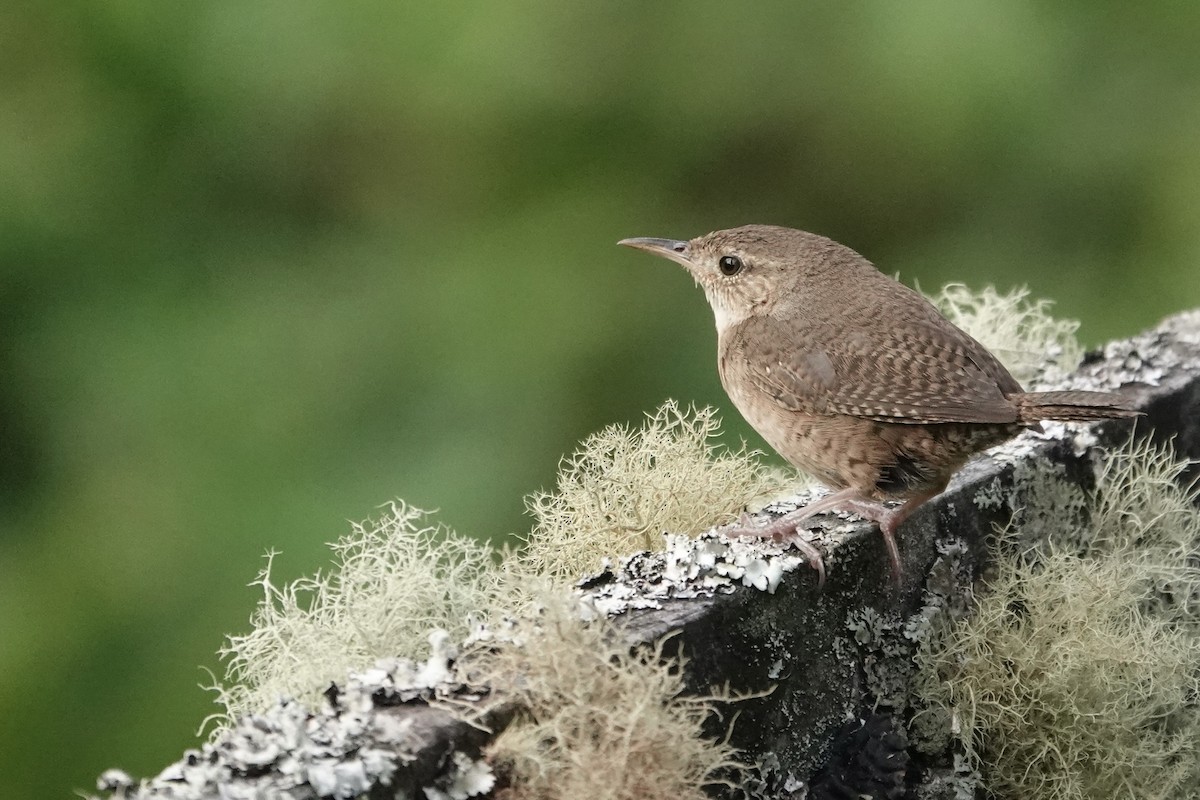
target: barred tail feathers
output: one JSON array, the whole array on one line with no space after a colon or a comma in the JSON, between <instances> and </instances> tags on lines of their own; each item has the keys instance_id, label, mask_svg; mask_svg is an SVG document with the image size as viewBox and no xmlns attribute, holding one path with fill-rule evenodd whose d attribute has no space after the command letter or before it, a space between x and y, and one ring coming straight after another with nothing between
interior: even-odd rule
<instances>
[{"instance_id":1,"label":"barred tail feathers","mask_svg":"<svg viewBox=\"0 0 1200 800\"><path fill-rule=\"evenodd\" d=\"M1011 398L1017 405L1020 423L1029 423L1052 420L1061 421L1087 421L1112 418L1129 418L1138 416L1143 413L1133 408L1131 399L1113 393L1085 391L1053 391L1021 394Z\"/></svg>"}]
</instances>

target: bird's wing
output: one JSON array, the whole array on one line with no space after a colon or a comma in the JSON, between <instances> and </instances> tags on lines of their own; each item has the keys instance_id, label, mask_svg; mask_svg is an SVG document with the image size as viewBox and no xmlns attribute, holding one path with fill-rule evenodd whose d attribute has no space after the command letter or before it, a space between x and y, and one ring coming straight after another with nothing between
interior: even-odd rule
<instances>
[{"instance_id":1,"label":"bird's wing","mask_svg":"<svg viewBox=\"0 0 1200 800\"><path fill-rule=\"evenodd\" d=\"M1022 391L1019 385L987 349L950 324L934 320L906 320L903 325L888 326L885 321L852 329L821 323L806 323L803 332L793 330L784 322L768 317L752 317L739 325L731 357L743 359L742 367L757 387L789 410L813 414L839 414L898 423L931 423L954 422L1004 423L1017 421L1017 409L1004 395ZM756 344L751 354L745 344L751 340Z\"/></svg>"}]
</instances>

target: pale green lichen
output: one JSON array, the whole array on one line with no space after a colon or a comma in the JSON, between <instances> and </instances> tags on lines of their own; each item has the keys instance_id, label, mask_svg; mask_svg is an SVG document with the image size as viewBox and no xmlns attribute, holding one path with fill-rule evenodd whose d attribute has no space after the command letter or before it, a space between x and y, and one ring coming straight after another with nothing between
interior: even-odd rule
<instances>
[{"instance_id":1,"label":"pale green lichen","mask_svg":"<svg viewBox=\"0 0 1200 800\"><path fill-rule=\"evenodd\" d=\"M527 541L525 557L535 571L563 580L573 580L599 567L602 558L661 548L663 531L696 533L732 519L753 500L780 490L787 479L757 461L752 451L726 449L715 444L720 424L713 408L683 410L671 400L649 417L639 431L615 424L590 437L561 466L555 492L531 495L527 504L535 522Z\"/></svg>"},{"instance_id":2,"label":"pale green lichen","mask_svg":"<svg viewBox=\"0 0 1200 800\"><path fill-rule=\"evenodd\" d=\"M1196 602L1200 588L1200 519L1193 496L1176 483L1181 468L1168 449L1133 443L1110 460L1100 478L1089 537L1053 537L1036 545L1011 535L1002 542L1003 557L969 618L926 640L916 656L922 672L915 688L932 709L956 726L990 793L1001 798L1180 798L1194 796L1200 775L1200 625Z\"/></svg>"},{"instance_id":3,"label":"pale green lichen","mask_svg":"<svg viewBox=\"0 0 1200 800\"><path fill-rule=\"evenodd\" d=\"M468 634L473 621L512 593L491 547L426 521L425 512L399 502L390 504L381 518L354 525L352 533L332 545L335 566L328 572L277 586L271 579L271 557L255 582L264 594L252 616L250 633L229 637L220 654L226 661L226 685L216 689L227 720L263 709L284 695L315 705L330 682L344 680L349 669L369 667L376 659L406 655L418 658L424 654L430 629L441 628L458 642Z\"/></svg>"},{"instance_id":4,"label":"pale green lichen","mask_svg":"<svg viewBox=\"0 0 1200 800\"><path fill-rule=\"evenodd\" d=\"M716 713L716 704L733 700L727 693L699 696L686 694L685 661L668 653L668 640L653 647L633 649L605 619L582 623L574 605L559 601L544 606L536 621L527 619L520 643L509 642L466 657L464 669L472 682L505 689L478 703L453 706L482 718L495 706L518 705L518 716L487 748L488 759L509 784L503 795L507 800L637 800L659 798L704 800L706 787L720 782L720 772L741 765L733 760L734 748L725 741L705 737L703 724Z\"/></svg>"}]
</instances>

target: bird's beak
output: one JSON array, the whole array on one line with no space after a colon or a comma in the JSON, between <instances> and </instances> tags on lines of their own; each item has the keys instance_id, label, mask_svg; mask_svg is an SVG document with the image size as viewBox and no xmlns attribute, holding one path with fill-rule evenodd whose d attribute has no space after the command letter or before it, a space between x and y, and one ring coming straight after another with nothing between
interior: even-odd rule
<instances>
[{"instance_id":1,"label":"bird's beak","mask_svg":"<svg viewBox=\"0 0 1200 800\"><path fill-rule=\"evenodd\" d=\"M624 239L618 242L619 245L625 246L645 251L677 262L688 268L693 266L689 256L689 243L685 241L645 237Z\"/></svg>"}]
</instances>

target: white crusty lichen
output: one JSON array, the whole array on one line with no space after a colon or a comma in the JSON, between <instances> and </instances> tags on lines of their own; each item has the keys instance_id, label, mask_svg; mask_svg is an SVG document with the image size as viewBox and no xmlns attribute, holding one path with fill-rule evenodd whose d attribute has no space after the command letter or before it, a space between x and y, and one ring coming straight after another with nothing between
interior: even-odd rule
<instances>
[{"instance_id":1,"label":"white crusty lichen","mask_svg":"<svg viewBox=\"0 0 1200 800\"><path fill-rule=\"evenodd\" d=\"M664 534L662 546L619 559L605 559L606 580L590 583L582 595L585 603L610 616L632 609L661 607L664 600L701 597L730 593L740 587L753 588L773 594L787 574L800 570L816 584L819 574L810 567L806 558L792 543L732 535L732 527L767 524L764 515L708 530L698 536L672 533ZM826 548L825 565L836 563L838 546L862 527L850 513L834 512L821 517L810 529L799 530L797 534ZM809 485L785 499L767 502L762 510L772 516L782 515L808 504L827 494L828 490Z\"/></svg>"},{"instance_id":2,"label":"white crusty lichen","mask_svg":"<svg viewBox=\"0 0 1200 800\"><path fill-rule=\"evenodd\" d=\"M461 752L454 752L451 761L451 770L440 777L434 785L422 787L426 800L467 800L490 792L497 782L490 766L485 760L472 758Z\"/></svg>"},{"instance_id":3,"label":"white crusty lichen","mask_svg":"<svg viewBox=\"0 0 1200 800\"><path fill-rule=\"evenodd\" d=\"M535 522L527 541L525 557L534 571L568 582L597 569L604 557L626 555L641 550L660 548L663 531L696 533L736 517L754 499L777 491L789 481L780 472L764 467L746 447L734 451L718 446L714 440L719 431L719 421L713 408L684 410L669 400L637 430L615 424L587 438L574 454L562 462L555 492L534 494L527 503Z\"/></svg>"},{"instance_id":4,"label":"white crusty lichen","mask_svg":"<svg viewBox=\"0 0 1200 800\"><path fill-rule=\"evenodd\" d=\"M661 607L666 600L703 597L730 593L743 586L773 594L786 575L798 569L811 574L813 582L817 582L817 573L809 567L807 560L790 544L725 536L718 528L695 537L682 534L666 534L664 549L637 553L616 563L608 562L606 577L582 591L584 605L605 616L613 616L633 609ZM829 540L837 536L838 529L853 530L853 523L842 522L823 534L821 538Z\"/></svg>"},{"instance_id":5,"label":"white crusty lichen","mask_svg":"<svg viewBox=\"0 0 1200 800\"><path fill-rule=\"evenodd\" d=\"M1126 339L1109 342L1100 351L1101 358L1092 363L1085 363L1081 369L1065 381L1065 388L1084 389L1101 389L1128 383L1141 383L1156 387L1170 375L1190 375L1200 368L1200 309L1171 316L1159 326Z\"/></svg>"},{"instance_id":6,"label":"white crusty lichen","mask_svg":"<svg viewBox=\"0 0 1200 800\"><path fill-rule=\"evenodd\" d=\"M115 770L104 773L97 787L124 800L210 800L215 797L239 800L328 797L343 800L365 796L375 785L389 785L399 763L414 756L412 749L421 745L413 740L409 720L399 721L371 697L377 688L361 682L336 695L337 708L327 703L317 712L291 700L281 700L259 714L243 716L198 750L191 750L156 776L137 783Z\"/></svg>"},{"instance_id":7,"label":"white crusty lichen","mask_svg":"<svg viewBox=\"0 0 1200 800\"><path fill-rule=\"evenodd\" d=\"M343 681L327 687L313 707L286 698L224 727L199 749L187 751L182 759L151 778L138 782L119 770L109 770L99 778L98 788L122 800L209 800L217 796L231 800L255 800L266 797L299 800L326 797L348 800L366 796L381 786L393 786L398 769L415 760L429 744L415 729L417 720L404 705L462 689L445 683L453 677L451 666L456 649L442 630L430 634L431 656L423 662L399 658L380 659L372 668L348 674ZM423 789L427 796L463 800L489 792L494 781L487 763L456 752L444 773Z\"/></svg>"},{"instance_id":8,"label":"white crusty lichen","mask_svg":"<svg viewBox=\"0 0 1200 800\"><path fill-rule=\"evenodd\" d=\"M1200 514L1195 491L1184 491L1178 483L1183 467L1166 448L1132 443L1109 459L1100 476L1088 534L1053 535L1039 542L1012 533L1004 538L995 574L988 578L971 615L924 641L917 655L922 674L916 685L932 712L957 725L960 739L990 792L1000 797L1039 797L1055 800L1121 797L1189 798L1200 778L1200 601Z\"/></svg>"}]
</instances>

